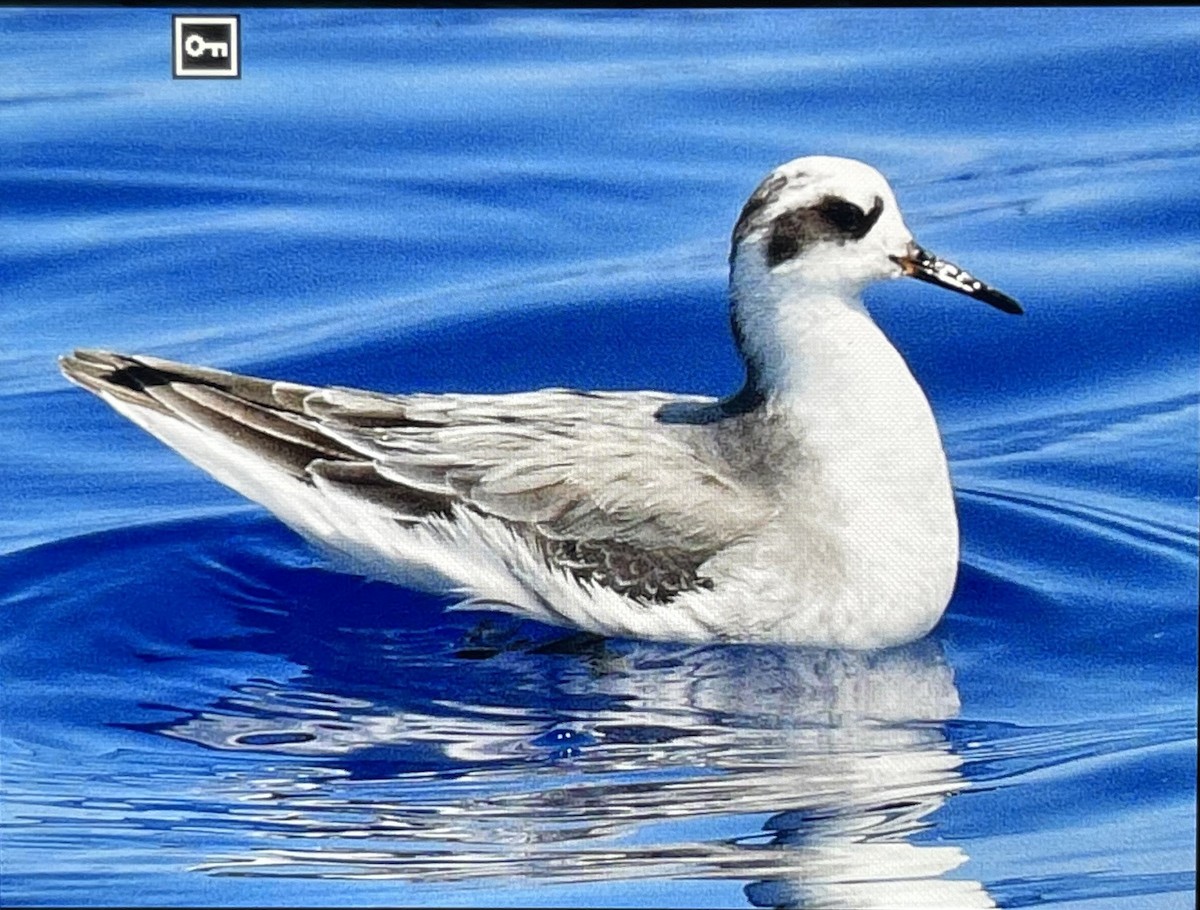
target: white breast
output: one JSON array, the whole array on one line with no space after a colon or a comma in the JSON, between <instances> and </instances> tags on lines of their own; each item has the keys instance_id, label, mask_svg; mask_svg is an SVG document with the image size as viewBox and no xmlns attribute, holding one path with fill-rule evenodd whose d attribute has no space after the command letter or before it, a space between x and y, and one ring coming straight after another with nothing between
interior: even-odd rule
<instances>
[{"instance_id":1,"label":"white breast","mask_svg":"<svg viewBox=\"0 0 1200 910\"><path fill-rule=\"evenodd\" d=\"M791 340L796 349L785 351L771 380L771 403L785 432L794 437L797 455L773 480L778 513L759 535L721 554L711 567L754 602L745 609L761 627L752 636L832 647L880 647L920 637L938 621L953 591L958 561L958 529L945 454L928 400L904 360L863 309L838 301L814 320L811 298L797 317L803 324L780 327L773 337Z\"/></svg>"}]
</instances>

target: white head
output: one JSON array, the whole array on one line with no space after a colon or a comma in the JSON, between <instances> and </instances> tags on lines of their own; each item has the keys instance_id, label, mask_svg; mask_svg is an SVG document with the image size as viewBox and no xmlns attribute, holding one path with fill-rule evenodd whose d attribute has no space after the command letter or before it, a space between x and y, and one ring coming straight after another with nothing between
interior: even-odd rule
<instances>
[{"instance_id":1,"label":"white head","mask_svg":"<svg viewBox=\"0 0 1200 910\"><path fill-rule=\"evenodd\" d=\"M735 286L769 280L782 286L792 284L854 296L874 280L905 276L916 277L980 299L1008 312L1021 312L1016 302L981 283L962 270L921 250L905 224L890 186L880 172L857 160L823 156L801 157L778 167L759 185L746 203L734 229L731 256L731 279Z\"/></svg>"},{"instance_id":2,"label":"white head","mask_svg":"<svg viewBox=\"0 0 1200 910\"><path fill-rule=\"evenodd\" d=\"M763 180L746 203L734 229L731 254L732 278L735 283L764 280L800 282L853 294L872 281L901 275L901 268L891 257L905 254L913 236L902 220L892 189L878 171L859 161L832 157L816 156L799 158L777 168Z\"/></svg>"},{"instance_id":3,"label":"white head","mask_svg":"<svg viewBox=\"0 0 1200 910\"><path fill-rule=\"evenodd\" d=\"M984 284L960 268L921 249L901 216L892 188L877 170L857 160L813 155L789 161L766 177L746 202L733 231L731 255L731 299L735 335L752 372L758 360L779 356L768 351L782 339L773 336L815 323L847 308L862 310L860 293L867 284L884 278L913 277L971 296L1012 314L1022 312L1017 302Z\"/></svg>"}]
</instances>

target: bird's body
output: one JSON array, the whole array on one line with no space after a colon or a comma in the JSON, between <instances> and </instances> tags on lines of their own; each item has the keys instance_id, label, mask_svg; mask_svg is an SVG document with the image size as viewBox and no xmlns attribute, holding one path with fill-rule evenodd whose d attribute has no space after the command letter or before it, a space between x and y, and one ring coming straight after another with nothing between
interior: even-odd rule
<instances>
[{"instance_id":1,"label":"bird's body","mask_svg":"<svg viewBox=\"0 0 1200 910\"><path fill-rule=\"evenodd\" d=\"M904 361L863 308L858 294L866 282L907 272L1004 306L1009 300L914 246L885 181L868 166L842 159L806 158L778 168L750 198L735 229L731 279L732 320L748 373L745 387L725 400L651 392L580 392L557 389L507 395L395 395L267 381L145 357L83 351L62 361L68 376L216 477L345 560L352 571L452 594L460 604L495 608L603 634L691 641L728 640L855 648L883 647L920 637L936 623L950 597L957 570L958 532L946 460L928 400Z\"/></svg>"}]
</instances>

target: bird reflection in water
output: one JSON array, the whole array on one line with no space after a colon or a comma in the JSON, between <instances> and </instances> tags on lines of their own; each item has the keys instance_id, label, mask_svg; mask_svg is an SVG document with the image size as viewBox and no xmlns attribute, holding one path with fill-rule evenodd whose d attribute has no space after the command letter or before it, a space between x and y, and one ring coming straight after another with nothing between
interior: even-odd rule
<instances>
[{"instance_id":1,"label":"bird reflection in water","mask_svg":"<svg viewBox=\"0 0 1200 910\"><path fill-rule=\"evenodd\" d=\"M699 648L574 638L559 648L494 650L486 660L456 661L455 701L430 698L402 703L405 687L396 686L391 700L317 689L312 676L284 685L250 681L210 708L157 727L164 735L218 749L274 753L277 762L220 776L217 795L262 845L238 855L214 856L195 868L208 874L495 884L501 879L566 883L669 878L740 880L753 907L991 907L995 904L977 881L945 877L968 859L958 846L922 842L929 816L966 783L940 723L956 716L960 704L951 671L936 640L874 653L708 646ZM496 689L496 676L475 672L498 660L511 686Z\"/></svg>"}]
</instances>

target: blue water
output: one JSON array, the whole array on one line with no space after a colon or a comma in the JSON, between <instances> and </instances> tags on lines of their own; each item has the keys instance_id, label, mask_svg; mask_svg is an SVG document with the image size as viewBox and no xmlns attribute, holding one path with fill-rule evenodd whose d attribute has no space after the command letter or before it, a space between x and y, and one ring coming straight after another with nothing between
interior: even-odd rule
<instances>
[{"instance_id":1,"label":"blue water","mask_svg":"<svg viewBox=\"0 0 1200 910\"><path fill-rule=\"evenodd\" d=\"M243 11L244 77L238 81L172 81L169 10L0 10L0 784L2 904L252 904L869 907L1191 907L1195 889L1200 220L1200 11L1181 9L578 12L522 11ZM1025 303L1019 319L913 281L872 288L867 300L927 388L951 457L964 541L959 584L945 619L924 642L874 655L585 640L492 613L445 613L438 599L332 572L294 535L57 375L53 357L78 345L143 352L281 378L392 390L514 390L550 385L727 393L740 377L725 317L725 242L744 198L775 164L812 152L862 157L889 175L917 238Z\"/></svg>"}]
</instances>

